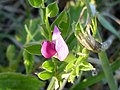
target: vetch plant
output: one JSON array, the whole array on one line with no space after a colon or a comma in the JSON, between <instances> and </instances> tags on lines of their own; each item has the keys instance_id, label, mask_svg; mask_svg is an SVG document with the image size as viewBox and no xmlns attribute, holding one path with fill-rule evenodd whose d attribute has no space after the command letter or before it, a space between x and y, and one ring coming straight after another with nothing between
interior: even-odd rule
<instances>
[{"instance_id":1,"label":"vetch plant","mask_svg":"<svg viewBox=\"0 0 120 90\"><path fill-rule=\"evenodd\" d=\"M29 0L30 4L34 7L40 9L40 23L38 23L39 27L40 33L39 35L31 34L31 31L26 28L27 29L28 37L31 37L27 43L24 47L29 56L34 55L38 55L40 56L39 60L42 61L35 69L39 68L43 69L36 73L38 77L42 80L49 80L49 84L47 88L47 90L54 90L60 89L58 90L63 90L67 82L72 83L72 85L71 89L76 90L77 86L82 80L82 75L84 75L84 72L87 73L87 71L96 70L96 69L92 64L88 62L90 52L95 53L97 53L99 57L102 62L102 64L101 64L111 90L116 90L116 85L115 85L111 69L109 65L107 57L104 51L108 48L109 45L104 42L100 41L98 37L98 32L97 19L101 22L100 20L102 20L110 26L106 20L98 13L93 3L92 5L88 0L80 1L74 1L78 3L74 3L67 6L71 9L66 9L61 12L59 12L58 3L57 1L51 3L45 0L41 0L38 5L38 0ZM31 68L33 64L29 64L31 59L28 58L26 59L29 63L25 65L27 70L27 71L32 72ZM118 35L115 30L116 29L111 28L110 31L117 36L119 36ZM54 19L50 24L49 20L54 17ZM37 39L39 40L35 40L35 36L42 37ZM86 75L85 78L86 80ZM84 79L83 82L85 81Z\"/></svg>"},{"instance_id":2,"label":"vetch plant","mask_svg":"<svg viewBox=\"0 0 120 90\"><path fill-rule=\"evenodd\" d=\"M41 52L42 54L45 58L49 58L53 57L53 56L57 58L61 61L63 61L67 56L69 52L67 45L63 39L61 35L61 33L57 27L56 25L54 28L54 30L52 36L52 42L48 41L43 41L42 44Z\"/></svg>"},{"instance_id":3,"label":"vetch plant","mask_svg":"<svg viewBox=\"0 0 120 90\"><path fill-rule=\"evenodd\" d=\"M119 25L119 19L116 19L112 14L116 15L117 10L114 10L114 7L119 3L118 0L114 3L110 3L114 1L112 0L109 4L109 0L105 1L102 3L98 0L29 0L24 2L26 3L20 2L23 0L18 0L15 2L10 2L6 1L0 1L2 7L8 3L12 9L6 8L1 8L3 9L0 13L0 17L2 27L0 27L0 31L3 29L2 33L0 33L0 46L2 47L0 50L0 89L3 90L65 90L81 90L86 89L92 90L94 87L96 90L96 86L99 85L104 89L104 85L107 89L114 90L118 90L117 83L119 86L119 74L118 74L120 66L120 59L119 50L120 52L119 44L119 40L114 38L120 38L120 33L111 25L114 24L117 28L117 25L111 20L115 20ZM109 23L104 16L110 18ZM6 50L6 54L7 55L3 55L3 52ZM21 21L25 23L25 25L21 24L20 25ZM103 5L105 9L100 10ZM11 19L13 23L9 26ZM10 13L10 17L8 17L7 13ZM37 9L32 9L31 5L32 6ZM35 15L30 12L34 12L35 11ZM11 3L14 3L13 8ZM13 9L17 6L20 6L15 9ZM97 10L98 9L102 12L98 12ZM4 45L4 41L6 42L5 47ZM7 62L2 59L7 59ZM31 6L27 4L29 2ZM16 28L20 26L22 28ZM109 38L105 40L107 36ZM12 42L12 44L8 46L8 45ZM22 74L16 74L20 72ZM1 17L6 17L2 19ZM110 13L112 9L112 13ZM6 27L10 26L10 28ZM8 48L6 49L6 45ZM91 87L89 86L94 85ZM18 17L15 16L18 15Z\"/></svg>"}]
</instances>

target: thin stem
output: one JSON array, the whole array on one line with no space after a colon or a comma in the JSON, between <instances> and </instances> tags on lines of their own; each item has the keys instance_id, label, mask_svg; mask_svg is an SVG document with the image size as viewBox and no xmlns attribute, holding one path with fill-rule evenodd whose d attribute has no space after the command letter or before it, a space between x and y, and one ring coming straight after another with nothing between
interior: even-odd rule
<instances>
[{"instance_id":1,"label":"thin stem","mask_svg":"<svg viewBox=\"0 0 120 90\"><path fill-rule=\"evenodd\" d=\"M13 37L7 34L0 34L0 38L6 38L10 40L17 46L18 46L21 50L23 45L20 43Z\"/></svg>"},{"instance_id":2,"label":"thin stem","mask_svg":"<svg viewBox=\"0 0 120 90\"><path fill-rule=\"evenodd\" d=\"M70 90L74 90L75 87L76 89L76 84L77 86L80 82L83 71L81 71L78 78L76 82L70 89Z\"/></svg>"},{"instance_id":3,"label":"thin stem","mask_svg":"<svg viewBox=\"0 0 120 90\"><path fill-rule=\"evenodd\" d=\"M47 89L48 90L54 90L55 88L55 84L56 78L53 76L51 80ZM55 68L54 67L55 77L56 75L56 67L57 69L56 65L57 66L55 62L55 59L53 57L52 60L54 64Z\"/></svg>"},{"instance_id":4,"label":"thin stem","mask_svg":"<svg viewBox=\"0 0 120 90\"><path fill-rule=\"evenodd\" d=\"M113 77L113 73L111 68L109 64L108 58L105 52L106 51L100 51L102 52L98 53L99 57L100 58L102 67L105 74L106 78L108 82L108 84L110 88L110 90L117 90L117 86Z\"/></svg>"},{"instance_id":5,"label":"thin stem","mask_svg":"<svg viewBox=\"0 0 120 90\"><path fill-rule=\"evenodd\" d=\"M44 13L44 10L43 12L41 8L41 11L43 15L45 21L44 21L46 25L47 31L48 29L49 38L50 42L52 39L51 29L50 25L46 11ZM45 9L46 10L44 2L44 0L42 0L42 8Z\"/></svg>"},{"instance_id":6,"label":"thin stem","mask_svg":"<svg viewBox=\"0 0 120 90\"><path fill-rule=\"evenodd\" d=\"M53 77L50 82L49 86L48 86L47 90L54 90L55 86L55 77Z\"/></svg>"},{"instance_id":7,"label":"thin stem","mask_svg":"<svg viewBox=\"0 0 120 90\"><path fill-rule=\"evenodd\" d=\"M45 7L44 2L44 0L42 0L42 7L44 8Z\"/></svg>"},{"instance_id":8,"label":"thin stem","mask_svg":"<svg viewBox=\"0 0 120 90\"><path fill-rule=\"evenodd\" d=\"M70 74L66 75L66 76L63 81L62 86L58 89L60 90L64 90L64 87L66 84Z\"/></svg>"},{"instance_id":9,"label":"thin stem","mask_svg":"<svg viewBox=\"0 0 120 90\"><path fill-rule=\"evenodd\" d=\"M106 51L102 51L98 53L99 59L100 57L102 67L106 78L107 79L110 90L117 90L117 86L114 79L112 70L109 63L108 58L105 52ZM97 32L98 38L101 42L101 38L99 32Z\"/></svg>"},{"instance_id":10,"label":"thin stem","mask_svg":"<svg viewBox=\"0 0 120 90\"><path fill-rule=\"evenodd\" d=\"M50 26L47 14L46 14L45 18L45 22L48 30L49 35L49 39L51 42L52 38L51 30Z\"/></svg>"},{"instance_id":11,"label":"thin stem","mask_svg":"<svg viewBox=\"0 0 120 90\"><path fill-rule=\"evenodd\" d=\"M83 73L83 71L80 71L80 73L76 82L77 85L80 81Z\"/></svg>"}]
</instances>

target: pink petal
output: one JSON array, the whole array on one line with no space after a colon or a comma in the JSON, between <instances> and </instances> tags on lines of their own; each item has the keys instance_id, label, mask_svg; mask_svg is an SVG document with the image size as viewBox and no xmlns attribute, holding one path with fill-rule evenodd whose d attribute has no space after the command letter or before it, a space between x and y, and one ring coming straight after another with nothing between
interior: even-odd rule
<instances>
[{"instance_id":1,"label":"pink petal","mask_svg":"<svg viewBox=\"0 0 120 90\"><path fill-rule=\"evenodd\" d=\"M67 45L63 39L61 35L61 33L57 27L56 25L54 28L54 29L52 37L52 42L55 43L55 48L57 52L57 58L61 61L63 61L67 56L69 52Z\"/></svg>"},{"instance_id":2,"label":"pink petal","mask_svg":"<svg viewBox=\"0 0 120 90\"><path fill-rule=\"evenodd\" d=\"M46 58L50 58L54 55L56 54L55 45L55 44L49 41L44 41L42 44L41 52L44 57Z\"/></svg>"},{"instance_id":3,"label":"pink petal","mask_svg":"<svg viewBox=\"0 0 120 90\"><path fill-rule=\"evenodd\" d=\"M57 27L56 25L54 28L54 29L52 37L52 40L57 40L58 37L61 33Z\"/></svg>"},{"instance_id":4,"label":"pink petal","mask_svg":"<svg viewBox=\"0 0 120 90\"><path fill-rule=\"evenodd\" d=\"M59 35L57 41L56 39L56 43L55 47L58 55L57 58L61 61L63 61L67 56L69 52L67 44L66 44L61 35Z\"/></svg>"}]
</instances>

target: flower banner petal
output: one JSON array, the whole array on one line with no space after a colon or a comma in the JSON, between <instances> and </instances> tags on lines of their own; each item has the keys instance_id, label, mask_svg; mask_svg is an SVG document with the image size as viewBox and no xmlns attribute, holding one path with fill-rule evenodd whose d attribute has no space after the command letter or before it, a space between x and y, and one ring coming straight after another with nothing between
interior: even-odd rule
<instances>
[{"instance_id":1,"label":"flower banner petal","mask_svg":"<svg viewBox=\"0 0 120 90\"><path fill-rule=\"evenodd\" d=\"M59 35L57 41L56 39L56 43L55 47L58 55L57 58L61 61L63 61L67 56L69 52L67 44L66 44L61 35Z\"/></svg>"},{"instance_id":2,"label":"flower banner petal","mask_svg":"<svg viewBox=\"0 0 120 90\"><path fill-rule=\"evenodd\" d=\"M58 37L61 33L57 27L56 25L54 28L54 29L52 37L52 40L57 40Z\"/></svg>"}]
</instances>

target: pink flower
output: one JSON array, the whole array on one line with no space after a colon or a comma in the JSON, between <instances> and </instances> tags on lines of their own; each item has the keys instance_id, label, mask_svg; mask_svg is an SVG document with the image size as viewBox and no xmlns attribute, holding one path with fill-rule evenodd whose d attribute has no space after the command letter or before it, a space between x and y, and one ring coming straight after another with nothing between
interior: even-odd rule
<instances>
[{"instance_id":1,"label":"pink flower","mask_svg":"<svg viewBox=\"0 0 120 90\"><path fill-rule=\"evenodd\" d=\"M54 28L54 29L52 37L52 42L48 41L43 41L41 51L42 55L46 58L56 57L57 58L61 61L63 61L67 56L69 52L67 45L63 39L61 35L61 33L57 27L56 25Z\"/></svg>"}]
</instances>

